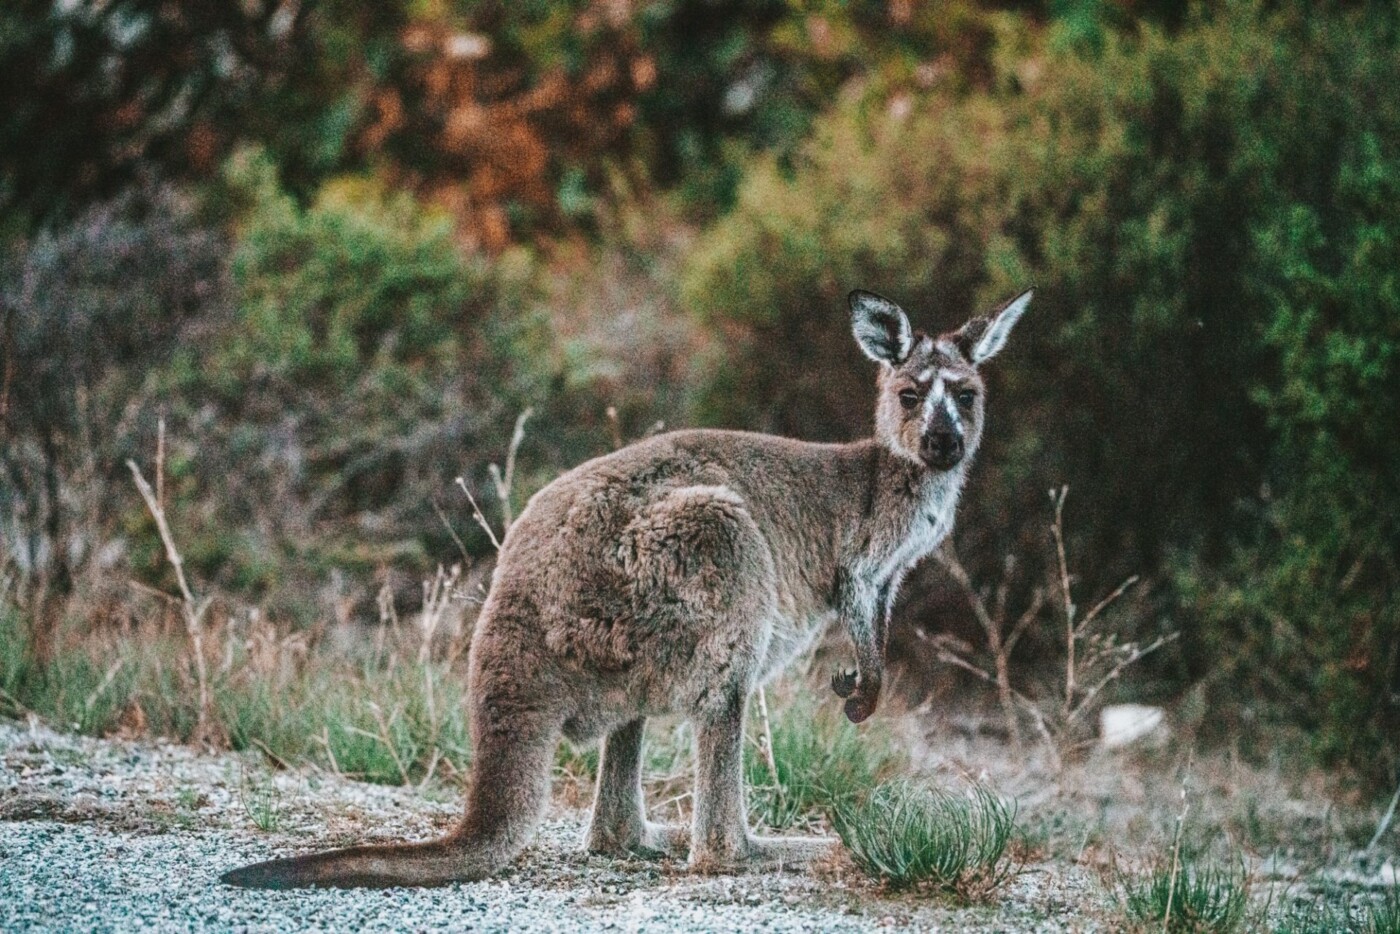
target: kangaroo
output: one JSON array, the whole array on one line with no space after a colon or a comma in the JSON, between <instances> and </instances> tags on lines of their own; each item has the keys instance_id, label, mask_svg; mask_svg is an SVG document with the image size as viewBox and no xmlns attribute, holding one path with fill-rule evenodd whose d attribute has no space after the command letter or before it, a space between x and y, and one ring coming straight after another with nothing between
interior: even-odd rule
<instances>
[{"instance_id":1,"label":"kangaroo","mask_svg":"<svg viewBox=\"0 0 1400 934\"><path fill-rule=\"evenodd\" d=\"M704 873L803 864L833 851L832 839L759 837L748 830L741 763L748 694L809 648L832 621L842 626L854 644L857 670L834 675L831 684L851 722L871 716L880 698L891 611L903 576L948 536L967 469L982 436L985 406L979 366L1001 350L1032 297L1029 289L995 312L935 338L913 331L905 311L889 300L859 289L848 296L854 334L862 351L879 365L875 437L847 444L819 444L738 431L694 430L658 435L582 464L537 492L507 534L469 650L468 700L475 753L462 821L450 836L427 843L356 847L254 864L222 875L227 884L265 888L312 886L426 886L481 879L501 870L526 846L547 804L551 763L561 734L578 743L605 736L586 846L598 854L688 855L690 868ZM696 731L694 807L690 832L647 821L640 778L644 720L671 712L688 716Z\"/></svg>"}]
</instances>

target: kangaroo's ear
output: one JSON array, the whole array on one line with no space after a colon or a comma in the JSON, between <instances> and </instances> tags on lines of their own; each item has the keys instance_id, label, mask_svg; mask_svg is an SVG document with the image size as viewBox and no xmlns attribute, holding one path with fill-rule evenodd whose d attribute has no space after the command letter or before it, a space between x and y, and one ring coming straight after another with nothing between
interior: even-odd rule
<instances>
[{"instance_id":1,"label":"kangaroo's ear","mask_svg":"<svg viewBox=\"0 0 1400 934\"><path fill-rule=\"evenodd\" d=\"M953 335L955 343L971 363L977 365L997 354L1005 345L1011 330L1024 313L1033 297L1033 290L1028 289L1007 303L991 317L974 317Z\"/></svg>"},{"instance_id":2,"label":"kangaroo's ear","mask_svg":"<svg viewBox=\"0 0 1400 934\"><path fill-rule=\"evenodd\" d=\"M908 358L913 342L911 325L904 311L896 304L871 292L855 289L848 297L854 335L863 352L873 360L897 366Z\"/></svg>"}]
</instances>

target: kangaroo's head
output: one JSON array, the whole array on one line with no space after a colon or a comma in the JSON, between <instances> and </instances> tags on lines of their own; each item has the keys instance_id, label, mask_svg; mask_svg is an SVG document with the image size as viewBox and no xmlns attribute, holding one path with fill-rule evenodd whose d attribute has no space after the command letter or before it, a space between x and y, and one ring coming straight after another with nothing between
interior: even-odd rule
<instances>
[{"instance_id":1,"label":"kangaroo's head","mask_svg":"<svg viewBox=\"0 0 1400 934\"><path fill-rule=\"evenodd\" d=\"M978 367L999 352L1032 298L1028 289L990 316L970 318L961 328L935 337L913 331L906 313L896 304L872 293L856 289L849 295L855 338L866 355L881 364L876 419L877 439L894 453L934 471L949 471L973 455L981 439L984 413L984 386Z\"/></svg>"}]
</instances>

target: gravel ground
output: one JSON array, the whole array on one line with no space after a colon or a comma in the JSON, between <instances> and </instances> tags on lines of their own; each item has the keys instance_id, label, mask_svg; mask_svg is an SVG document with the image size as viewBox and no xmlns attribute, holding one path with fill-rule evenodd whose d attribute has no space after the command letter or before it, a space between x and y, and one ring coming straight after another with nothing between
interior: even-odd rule
<instances>
[{"instance_id":1,"label":"gravel ground","mask_svg":"<svg viewBox=\"0 0 1400 934\"><path fill-rule=\"evenodd\" d=\"M205 754L169 744L90 739L54 733L39 724L0 723L0 931L248 930L417 930L441 928L483 931L859 931L885 929L981 931L1091 931L1105 928L1095 917L1104 899L1098 883L1081 869L1046 865L1028 867L994 905L963 909L909 896L886 896L850 871L833 868L813 872L706 877L690 876L679 863L616 860L586 856L579 849L585 813L556 801L533 845L509 870L490 880L432 890L253 892L219 886L218 873L253 860L370 840L423 839L448 827L458 812L455 793L443 788L387 788L308 771L271 773L253 755Z\"/></svg>"}]
</instances>

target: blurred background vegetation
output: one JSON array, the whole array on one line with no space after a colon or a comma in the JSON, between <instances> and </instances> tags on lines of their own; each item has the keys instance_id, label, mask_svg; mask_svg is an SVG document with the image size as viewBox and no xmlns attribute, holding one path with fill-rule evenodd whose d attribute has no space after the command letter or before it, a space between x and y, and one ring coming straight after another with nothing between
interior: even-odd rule
<instances>
[{"instance_id":1,"label":"blurred background vegetation","mask_svg":"<svg viewBox=\"0 0 1400 934\"><path fill-rule=\"evenodd\" d=\"M156 626L172 612L144 588L174 589L158 538L123 462L153 463L164 418L164 497L191 573L229 626L258 616L310 633L328 621L371 626L422 601L419 581L463 556L489 563L491 547L452 481L461 473L496 521L486 464L501 459L519 411L536 409L519 456L515 505L562 470L663 424L763 429L819 441L868 433L873 376L850 340L843 295L857 285L896 297L926 329L947 328L1034 282L1037 303L991 375L991 427L955 535L973 580L1002 581L1016 600L1045 583L1049 489L1069 483L1068 542L1085 599L1137 572L1146 582L1118 611L1129 633L1182 633L1118 693L1171 704L1212 738L1258 756L1286 747L1374 787L1396 781L1400 701L1400 17L1393 3L1231 2L1185 5L1147 0L586 0L182 3L177 0L14 0L0 14L0 562L13 580L9 661L0 686L13 695L69 637ZM907 587L896 646L908 698L957 703L973 690L927 648L936 635L975 633L966 601L933 561ZM1032 680L1059 649L1049 616L1013 659Z\"/></svg>"}]
</instances>

